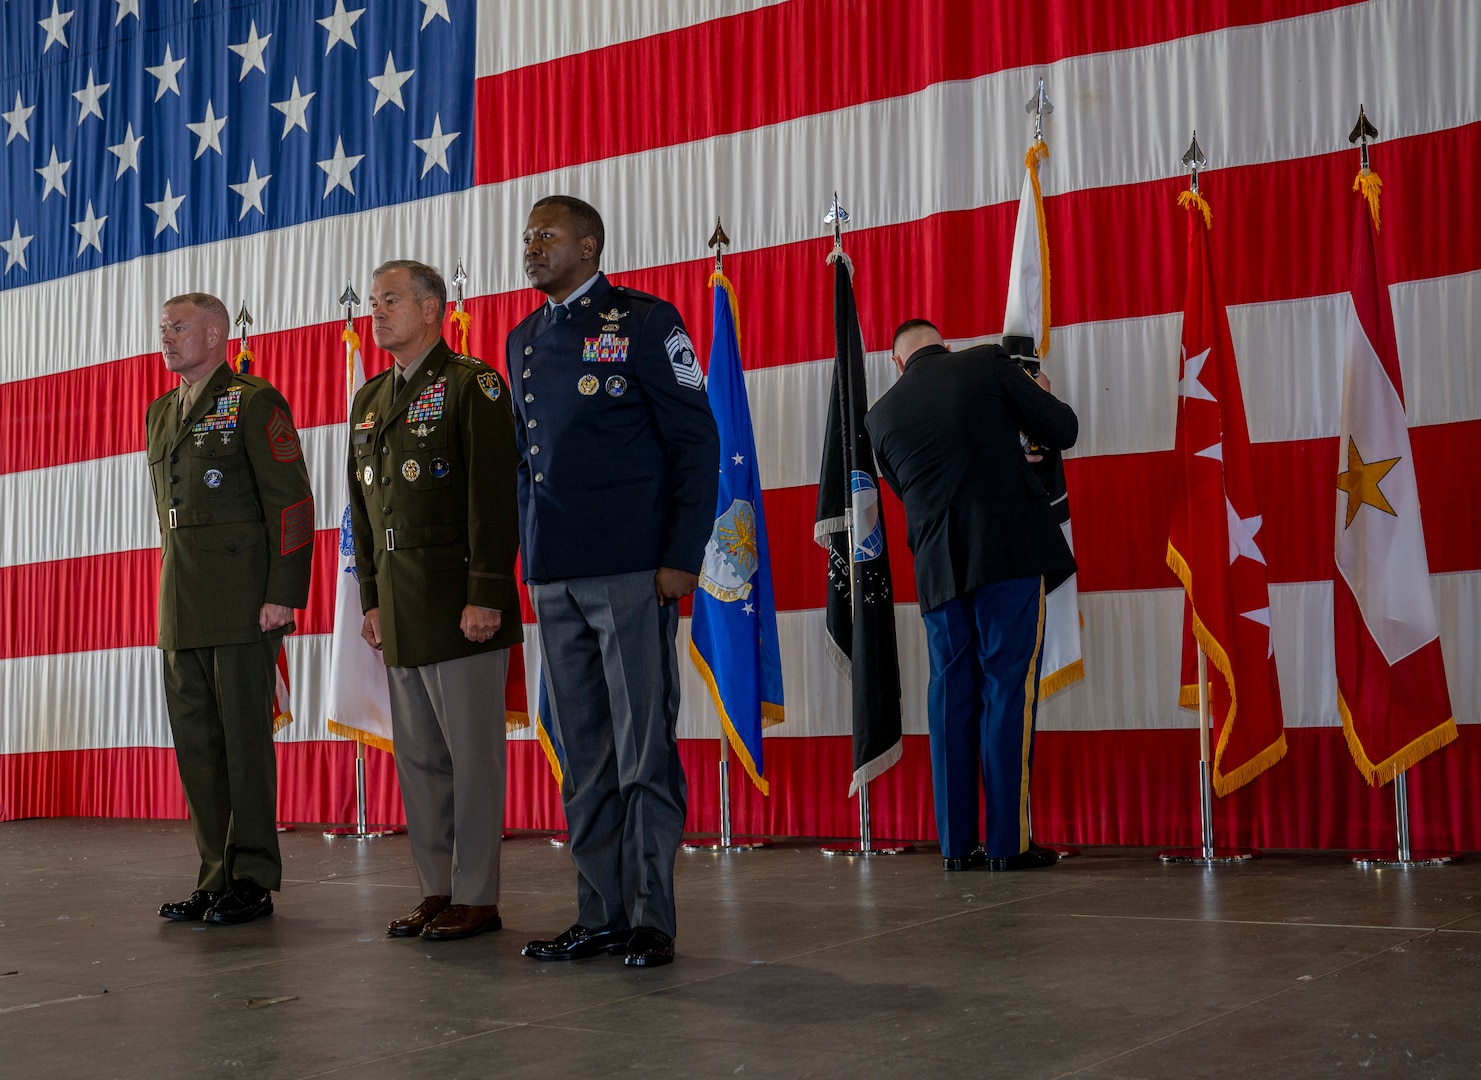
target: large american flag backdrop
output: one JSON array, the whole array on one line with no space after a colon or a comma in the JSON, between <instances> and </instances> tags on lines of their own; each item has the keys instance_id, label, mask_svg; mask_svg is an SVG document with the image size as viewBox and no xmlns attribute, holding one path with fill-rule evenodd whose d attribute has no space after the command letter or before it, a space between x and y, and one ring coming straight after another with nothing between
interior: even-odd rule
<instances>
[{"instance_id":1,"label":"large american flag backdrop","mask_svg":"<svg viewBox=\"0 0 1481 1080\"><path fill-rule=\"evenodd\" d=\"M1215 213L1213 245L1248 407L1289 756L1215 808L1220 841L1338 848L1391 841L1392 799L1361 781L1342 739L1333 672L1332 585L1340 374L1357 155L1344 141L1362 102L1382 133L1372 160L1384 180L1382 234L1444 654L1460 737L1410 774L1416 843L1481 847L1481 674L1481 375L1481 215L1471 194L1481 157L1481 6L1469 0L1212 0L1199 4L704 0L312 0L7 0L0 11L0 596L0 819L39 815L183 816L154 645L159 543L142 454L144 405L169 386L154 344L161 300L197 288L252 309L257 366L293 403L318 496L317 580L287 648L296 721L279 734L280 818L343 821L351 812L354 748L325 731L345 414L339 295L348 277L365 293L374 264L398 256L469 269L474 355L500 358L504 332L539 301L520 274L519 235L533 199L562 191L593 201L609 224L605 265L617 280L676 301L703 357L709 353L708 234L723 216L764 487L785 669L787 722L767 731L768 798L740 778L733 789L738 830L791 835L851 834L849 696L824 647L825 554L811 539L833 340L826 209L835 188L843 201L873 395L890 384L889 333L903 317L927 315L963 345L1000 333L1014 220L1031 124L1023 109L1041 75L1054 102L1043 174L1052 274L1053 349L1045 367L1082 422L1069 460L1087 676L1042 706L1032 800L1039 836L1082 843L1184 843L1197 832L1196 715L1177 707L1183 594L1165 564L1186 236L1179 159L1195 128L1211 163L1201 182ZM904 760L873 785L875 835L933 837L924 713L926 657L899 505L888 495L907 735ZM719 723L688 664L680 729L691 787L690 828L715 829ZM534 736L515 732L510 753L510 824L559 827L559 796ZM370 749L371 816L400 819L390 758ZM360 319L370 373L386 366Z\"/></svg>"}]
</instances>

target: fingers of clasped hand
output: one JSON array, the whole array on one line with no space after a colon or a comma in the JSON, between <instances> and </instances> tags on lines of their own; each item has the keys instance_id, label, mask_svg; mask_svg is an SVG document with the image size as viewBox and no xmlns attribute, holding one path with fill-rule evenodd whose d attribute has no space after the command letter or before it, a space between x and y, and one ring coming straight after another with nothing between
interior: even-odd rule
<instances>
[{"instance_id":1,"label":"fingers of clasped hand","mask_svg":"<svg viewBox=\"0 0 1481 1080\"><path fill-rule=\"evenodd\" d=\"M379 614L378 608L372 608L365 615L361 632L362 638L373 648L378 650L382 649L382 639Z\"/></svg>"},{"instance_id":2,"label":"fingers of clasped hand","mask_svg":"<svg viewBox=\"0 0 1481 1080\"><path fill-rule=\"evenodd\" d=\"M698 583L698 575L671 568L660 567L655 574L655 589L660 606L666 606L677 601L693 592Z\"/></svg>"},{"instance_id":3,"label":"fingers of clasped hand","mask_svg":"<svg viewBox=\"0 0 1481 1080\"><path fill-rule=\"evenodd\" d=\"M502 625L502 615L499 610L471 605L466 605L463 611L459 627L470 642L481 643L490 640L496 635Z\"/></svg>"},{"instance_id":4,"label":"fingers of clasped hand","mask_svg":"<svg viewBox=\"0 0 1481 1080\"><path fill-rule=\"evenodd\" d=\"M293 620L293 608L265 602L260 611L259 618L259 627L262 632L267 633L285 626Z\"/></svg>"}]
</instances>

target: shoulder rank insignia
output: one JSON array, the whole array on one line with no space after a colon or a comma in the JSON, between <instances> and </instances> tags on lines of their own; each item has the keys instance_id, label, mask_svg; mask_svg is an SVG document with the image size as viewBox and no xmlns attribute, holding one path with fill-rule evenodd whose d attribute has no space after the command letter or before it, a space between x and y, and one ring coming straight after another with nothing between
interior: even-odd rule
<instances>
[{"instance_id":1,"label":"shoulder rank insignia","mask_svg":"<svg viewBox=\"0 0 1481 1080\"><path fill-rule=\"evenodd\" d=\"M676 325L665 338L665 344L676 381L682 386L691 389L702 389L704 385L704 376L697 361L691 341L683 328Z\"/></svg>"},{"instance_id":2,"label":"shoulder rank insignia","mask_svg":"<svg viewBox=\"0 0 1481 1080\"><path fill-rule=\"evenodd\" d=\"M599 313L598 317L609 322L614 322L626 317L631 313L629 312L621 312L614 306L609 312Z\"/></svg>"},{"instance_id":3,"label":"shoulder rank insignia","mask_svg":"<svg viewBox=\"0 0 1481 1080\"><path fill-rule=\"evenodd\" d=\"M486 397L493 401L498 401L501 391L497 375L491 371L477 373L476 380L478 385Z\"/></svg>"}]
</instances>

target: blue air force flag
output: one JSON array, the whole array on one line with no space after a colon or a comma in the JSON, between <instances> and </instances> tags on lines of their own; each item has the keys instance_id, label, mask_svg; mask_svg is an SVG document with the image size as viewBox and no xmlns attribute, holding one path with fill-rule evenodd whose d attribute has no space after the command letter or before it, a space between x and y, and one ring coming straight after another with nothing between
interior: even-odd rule
<instances>
[{"instance_id":1,"label":"blue air force flag","mask_svg":"<svg viewBox=\"0 0 1481 1080\"><path fill-rule=\"evenodd\" d=\"M783 690L774 598L758 465L735 319L735 298L729 281L719 273L710 278L714 289L714 329L707 391L719 434L721 455L715 526L708 544L692 613L690 654L708 686L732 750L762 794L769 794L769 785L763 774L762 729L784 721Z\"/></svg>"}]
</instances>

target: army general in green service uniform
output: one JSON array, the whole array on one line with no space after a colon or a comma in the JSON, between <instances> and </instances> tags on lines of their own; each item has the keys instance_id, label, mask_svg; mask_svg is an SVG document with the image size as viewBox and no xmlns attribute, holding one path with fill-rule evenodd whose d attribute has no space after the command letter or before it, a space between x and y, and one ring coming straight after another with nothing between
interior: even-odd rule
<instances>
[{"instance_id":1,"label":"army general in green service uniform","mask_svg":"<svg viewBox=\"0 0 1481 1080\"><path fill-rule=\"evenodd\" d=\"M158 913L167 919L239 924L272 912L271 891L281 887L281 862L276 831L276 772L272 706L277 660L283 637L294 629L293 613L307 602L314 537L313 499L296 429L286 400L264 379L234 373L224 360L230 321L224 304L214 296L193 292L165 302L159 327L164 365L181 383L151 403L146 415L148 465L161 531L162 560L158 628L166 698L179 769L201 861L197 888L187 900L164 904Z\"/></svg>"},{"instance_id":2,"label":"army general in green service uniform","mask_svg":"<svg viewBox=\"0 0 1481 1080\"><path fill-rule=\"evenodd\" d=\"M423 902L387 927L389 936L450 940L499 929L499 869L505 798L506 762L504 693L509 647L524 637L514 567L519 546L514 422L505 380L482 361L453 353L439 335L446 308L446 285L435 268L400 259L377 267L370 295L373 340L396 359L392 367L366 383L354 399L350 419L349 473L350 509L366 641L383 652L387 669L395 758Z\"/></svg>"}]
</instances>

